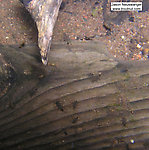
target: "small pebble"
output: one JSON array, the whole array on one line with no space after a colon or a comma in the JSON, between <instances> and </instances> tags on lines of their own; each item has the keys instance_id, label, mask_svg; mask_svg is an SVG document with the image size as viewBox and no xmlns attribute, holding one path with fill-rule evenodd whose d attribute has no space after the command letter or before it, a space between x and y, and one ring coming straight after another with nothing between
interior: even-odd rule
<instances>
[{"instance_id":1,"label":"small pebble","mask_svg":"<svg viewBox=\"0 0 149 150\"><path fill-rule=\"evenodd\" d=\"M97 1L96 0L95 5L98 5L100 3Z\"/></svg>"},{"instance_id":2,"label":"small pebble","mask_svg":"<svg viewBox=\"0 0 149 150\"><path fill-rule=\"evenodd\" d=\"M139 44L137 44L137 48L141 48L141 45Z\"/></svg>"},{"instance_id":3,"label":"small pebble","mask_svg":"<svg viewBox=\"0 0 149 150\"><path fill-rule=\"evenodd\" d=\"M134 22L134 17L130 17L129 20L130 22Z\"/></svg>"},{"instance_id":4,"label":"small pebble","mask_svg":"<svg viewBox=\"0 0 149 150\"><path fill-rule=\"evenodd\" d=\"M130 141L133 145L135 142L132 138Z\"/></svg>"},{"instance_id":5,"label":"small pebble","mask_svg":"<svg viewBox=\"0 0 149 150\"><path fill-rule=\"evenodd\" d=\"M121 39L124 39L126 37L122 36L121 35Z\"/></svg>"}]
</instances>

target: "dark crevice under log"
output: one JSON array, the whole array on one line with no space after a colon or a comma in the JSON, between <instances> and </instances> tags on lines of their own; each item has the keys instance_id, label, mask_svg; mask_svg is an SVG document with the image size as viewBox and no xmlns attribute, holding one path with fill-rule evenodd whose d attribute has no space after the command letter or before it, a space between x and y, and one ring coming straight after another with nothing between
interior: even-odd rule
<instances>
[{"instance_id":1,"label":"dark crevice under log","mask_svg":"<svg viewBox=\"0 0 149 150\"><path fill-rule=\"evenodd\" d=\"M0 51L1 55L0 60L1 78L7 83L1 82L0 85L3 90L0 99L0 150L15 150L19 149L32 150L82 150L84 149L89 150L106 149L110 150L115 149L123 150L136 149L148 149L149 129L149 87L149 67L148 62L139 62L115 60L109 55L103 43L99 42L78 42L80 43L73 42L69 49L66 43L53 43L49 59L49 65L45 68L41 63L37 46L26 46L20 49L14 46L0 46ZM11 73L4 72L5 69ZM8 76L10 79L6 80Z\"/></svg>"}]
</instances>

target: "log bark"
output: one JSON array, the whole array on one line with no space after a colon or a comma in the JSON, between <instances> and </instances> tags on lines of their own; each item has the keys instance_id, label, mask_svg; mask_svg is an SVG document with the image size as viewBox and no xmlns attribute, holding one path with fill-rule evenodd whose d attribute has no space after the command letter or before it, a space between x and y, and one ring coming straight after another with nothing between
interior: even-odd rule
<instances>
[{"instance_id":1,"label":"log bark","mask_svg":"<svg viewBox=\"0 0 149 150\"><path fill-rule=\"evenodd\" d=\"M149 94L148 90L149 82L149 67L148 62L126 62L115 60L109 55L104 44L100 42L73 42L69 46L65 43L53 43L49 59L49 64L46 68L41 64L37 46L29 46L22 48L18 51L16 47L0 47L1 73L1 77L5 82L1 82L0 115L0 150L15 150L19 149L28 150L68 150L72 149L80 150L84 149L89 150L104 150L102 149L114 150L118 149L123 150L136 149L141 150L149 147L148 143L149 135ZM6 69L10 73L4 73Z\"/></svg>"}]
</instances>

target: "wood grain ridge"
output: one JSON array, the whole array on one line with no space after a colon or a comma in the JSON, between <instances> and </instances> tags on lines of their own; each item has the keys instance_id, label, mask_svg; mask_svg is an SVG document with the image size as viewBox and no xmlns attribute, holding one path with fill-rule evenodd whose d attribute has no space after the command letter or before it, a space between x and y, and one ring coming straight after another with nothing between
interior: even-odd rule
<instances>
[{"instance_id":1,"label":"wood grain ridge","mask_svg":"<svg viewBox=\"0 0 149 150\"><path fill-rule=\"evenodd\" d=\"M18 100L13 108L4 109L0 106L0 150L14 150L18 149L29 150L84 150L144 150L149 148L148 142L149 136L149 91L148 87L149 83L149 66L141 64L141 67L128 62L126 65L108 57L105 46L101 43L95 42L93 43L73 43L71 47L71 51L67 49L67 45L63 43L55 43L52 47L49 65L46 69L47 75L37 83L33 91L27 91L26 95Z\"/></svg>"}]
</instances>

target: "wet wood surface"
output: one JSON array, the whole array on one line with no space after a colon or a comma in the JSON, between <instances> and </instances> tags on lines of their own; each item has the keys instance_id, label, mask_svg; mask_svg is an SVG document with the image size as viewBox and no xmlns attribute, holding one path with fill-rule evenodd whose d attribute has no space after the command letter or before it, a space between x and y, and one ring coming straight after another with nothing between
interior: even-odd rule
<instances>
[{"instance_id":1,"label":"wet wood surface","mask_svg":"<svg viewBox=\"0 0 149 150\"><path fill-rule=\"evenodd\" d=\"M148 142L149 134L149 94L148 90L149 80L149 68L148 63L138 63L117 61L113 59L107 52L105 45L99 42L81 42L77 43L73 42L68 47L67 43L53 43L49 58L49 65L45 68L40 61L39 49L35 46L26 46L21 48L13 47L0 47L0 54L1 75L1 79L5 79L5 84L1 81L0 110L0 150L15 150L19 149L28 150L84 150L101 150L105 149L110 150L143 150L149 148ZM9 73L4 72L8 69ZM5 69L6 65L10 67Z\"/></svg>"}]
</instances>

